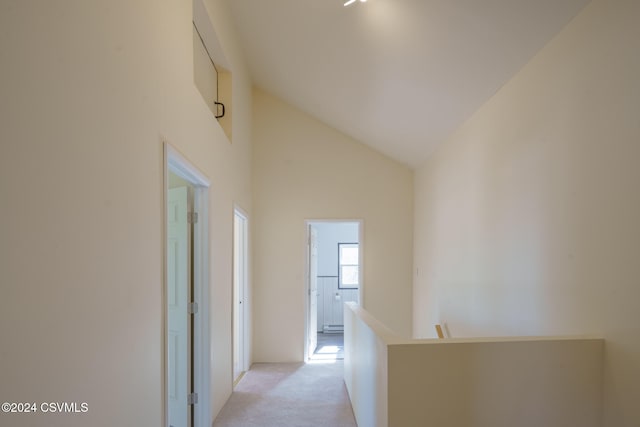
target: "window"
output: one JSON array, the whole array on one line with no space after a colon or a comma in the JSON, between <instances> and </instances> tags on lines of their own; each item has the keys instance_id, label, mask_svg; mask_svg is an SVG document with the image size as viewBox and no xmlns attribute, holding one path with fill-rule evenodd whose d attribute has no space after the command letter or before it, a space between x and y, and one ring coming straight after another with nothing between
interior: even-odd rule
<instances>
[{"instance_id":1,"label":"window","mask_svg":"<svg viewBox=\"0 0 640 427\"><path fill-rule=\"evenodd\" d=\"M338 243L339 266L338 271L339 276L338 287L341 289L357 289L359 286L359 243Z\"/></svg>"}]
</instances>

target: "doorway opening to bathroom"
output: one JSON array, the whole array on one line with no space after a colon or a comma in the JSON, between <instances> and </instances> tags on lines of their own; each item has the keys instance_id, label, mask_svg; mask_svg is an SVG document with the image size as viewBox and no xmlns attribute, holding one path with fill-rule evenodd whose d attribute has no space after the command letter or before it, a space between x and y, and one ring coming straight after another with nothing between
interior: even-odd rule
<instances>
[{"instance_id":1,"label":"doorway opening to bathroom","mask_svg":"<svg viewBox=\"0 0 640 427\"><path fill-rule=\"evenodd\" d=\"M361 237L362 222L358 220L315 220L306 222L307 230L307 324L305 342L305 361L331 361L343 359L344 335L344 303L351 302L360 303L362 292L362 262Z\"/></svg>"}]
</instances>

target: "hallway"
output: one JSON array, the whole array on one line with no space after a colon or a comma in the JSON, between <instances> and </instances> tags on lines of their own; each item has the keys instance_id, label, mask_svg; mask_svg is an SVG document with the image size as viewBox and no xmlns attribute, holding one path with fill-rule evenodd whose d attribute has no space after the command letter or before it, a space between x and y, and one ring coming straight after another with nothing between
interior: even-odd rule
<instances>
[{"instance_id":1,"label":"hallway","mask_svg":"<svg viewBox=\"0 0 640 427\"><path fill-rule=\"evenodd\" d=\"M343 380L343 362L339 360L334 363L314 363L254 364L241 380L213 424L214 427L314 427L321 426L344 427L355 427L356 423Z\"/></svg>"}]
</instances>

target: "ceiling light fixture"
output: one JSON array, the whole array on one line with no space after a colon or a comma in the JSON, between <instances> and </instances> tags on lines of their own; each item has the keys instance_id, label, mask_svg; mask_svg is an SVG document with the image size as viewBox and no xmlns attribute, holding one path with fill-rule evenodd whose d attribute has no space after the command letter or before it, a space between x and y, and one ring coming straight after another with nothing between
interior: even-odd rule
<instances>
[{"instance_id":1,"label":"ceiling light fixture","mask_svg":"<svg viewBox=\"0 0 640 427\"><path fill-rule=\"evenodd\" d=\"M350 5L354 3L355 2L357 1L355 0L347 0L344 4L345 7ZM365 2L368 0L360 0L360 2Z\"/></svg>"}]
</instances>

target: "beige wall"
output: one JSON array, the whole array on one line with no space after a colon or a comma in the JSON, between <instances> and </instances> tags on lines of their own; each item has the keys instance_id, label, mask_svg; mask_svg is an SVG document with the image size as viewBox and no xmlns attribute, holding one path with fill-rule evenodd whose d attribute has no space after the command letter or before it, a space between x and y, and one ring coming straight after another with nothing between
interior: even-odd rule
<instances>
[{"instance_id":1,"label":"beige wall","mask_svg":"<svg viewBox=\"0 0 640 427\"><path fill-rule=\"evenodd\" d=\"M89 403L87 415L0 415L2 425L23 426L160 426L162 414L162 252L163 140L170 142L210 178L211 294L213 416L231 393L231 249L233 201L250 211L250 152L251 86L230 29L221 24L216 27L234 72L234 143L230 145L193 84L191 1L157 3L149 0L28 2L8 0L0 4L0 62L3 66L0 81L0 207L0 295L0 393L3 401L76 401ZM217 2L211 4L215 19L225 23L228 18Z\"/></svg>"},{"instance_id":2,"label":"beige wall","mask_svg":"<svg viewBox=\"0 0 640 427\"><path fill-rule=\"evenodd\" d=\"M363 304L391 328L402 334L411 335L411 276L412 254L412 171L405 167L345 136L260 90L254 92L253 135L254 245L254 360L259 361L299 361L303 359L305 312L305 219L363 219L362 247L364 259Z\"/></svg>"},{"instance_id":3,"label":"beige wall","mask_svg":"<svg viewBox=\"0 0 640 427\"><path fill-rule=\"evenodd\" d=\"M492 99L469 119L415 176L415 245L414 332L418 337L434 336L434 323L446 323L453 336L540 335L595 333L606 337L604 426L640 426L640 321L640 189L640 119L640 25L640 1L595 0Z\"/></svg>"},{"instance_id":4,"label":"beige wall","mask_svg":"<svg viewBox=\"0 0 640 427\"><path fill-rule=\"evenodd\" d=\"M444 427L472 426L477 427L566 427L570 426L600 427L602 412L602 369L604 340L596 338L565 337L523 338L514 337L502 339L468 340L418 340L404 344L387 346L388 364L389 426L419 427L433 425Z\"/></svg>"}]
</instances>

